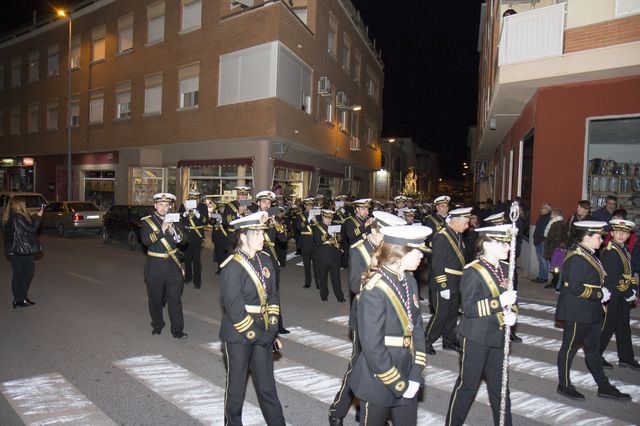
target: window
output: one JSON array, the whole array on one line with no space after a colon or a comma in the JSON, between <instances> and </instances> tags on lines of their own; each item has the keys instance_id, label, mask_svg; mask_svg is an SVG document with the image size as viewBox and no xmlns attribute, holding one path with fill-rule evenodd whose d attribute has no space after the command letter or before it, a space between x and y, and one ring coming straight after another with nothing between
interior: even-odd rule
<instances>
[{"instance_id":1,"label":"window","mask_svg":"<svg viewBox=\"0 0 640 426\"><path fill-rule=\"evenodd\" d=\"M618 17L633 14L640 12L640 0L616 0L615 9L615 17Z\"/></svg>"},{"instance_id":2,"label":"window","mask_svg":"<svg viewBox=\"0 0 640 426\"><path fill-rule=\"evenodd\" d=\"M335 109L334 100L335 95L331 94L331 95L321 97L321 101L323 105L323 121L326 123L333 124L334 120L334 113Z\"/></svg>"},{"instance_id":3,"label":"window","mask_svg":"<svg viewBox=\"0 0 640 426\"><path fill-rule=\"evenodd\" d=\"M345 132L349 130L349 116L350 112L346 109L343 109L339 111L338 116L338 121L339 129Z\"/></svg>"},{"instance_id":4,"label":"window","mask_svg":"<svg viewBox=\"0 0 640 426\"><path fill-rule=\"evenodd\" d=\"M308 14L306 5L302 7L297 7L293 8L293 11L302 22L306 25L308 25L307 20L307 16Z\"/></svg>"},{"instance_id":5,"label":"window","mask_svg":"<svg viewBox=\"0 0 640 426\"><path fill-rule=\"evenodd\" d=\"M118 52L121 53L131 51L133 48L133 31L134 17L133 13L125 16L118 19Z\"/></svg>"},{"instance_id":6,"label":"window","mask_svg":"<svg viewBox=\"0 0 640 426\"><path fill-rule=\"evenodd\" d=\"M181 0L182 5L181 9L182 13L181 20L181 30L182 32L194 30L200 28L201 24L201 16L202 0Z\"/></svg>"},{"instance_id":7,"label":"window","mask_svg":"<svg viewBox=\"0 0 640 426\"><path fill-rule=\"evenodd\" d=\"M362 64L361 66L362 61L361 54L359 50L355 48L354 61L354 81L359 84L361 81L361 72Z\"/></svg>"},{"instance_id":8,"label":"window","mask_svg":"<svg viewBox=\"0 0 640 426\"><path fill-rule=\"evenodd\" d=\"M342 68L347 71L349 71L351 66L351 40L348 35L344 32L343 39L343 49L342 64Z\"/></svg>"},{"instance_id":9,"label":"window","mask_svg":"<svg viewBox=\"0 0 640 426\"><path fill-rule=\"evenodd\" d=\"M16 87L21 85L21 58L13 58L11 61L11 87Z\"/></svg>"},{"instance_id":10,"label":"window","mask_svg":"<svg viewBox=\"0 0 640 426\"><path fill-rule=\"evenodd\" d=\"M368 118L365 118L365 141L366 145L373 147L378 147L378 138L379 136L377 127L374 121Z\"/></svg>"},{"instance_id":11,"label":"window","mask_svg":"<svg viewBox=\"0 0 640 426\"><path fill-rule=\"evenodd\" d=\"M91 38L92 42L91 49L91 62L101 61L105 59L105 27L103 24L102 26L95 28L91 31Z\"/></svg>"},{"instance_id":12,"label":"window","mask_svg":"<svg viewBox=\"0 0 640 426\"><path fill-rule=\"evenodd\" d=\"M338 23L334 16L330 12L329 17L328 42L327 49L329 53L335 57L337 56L337 45Z\"/></svg>"},{"instance_id":13,"label":"window","mask_svg":"<svg viewBox=\"0 0 640 426\"><path fill-rule=\"evenodd\" d=\"M80 112L79 95L74 95L76 96L72 96L70 104L70 114L69 112L70 119L70 123L71 127L79 127L80 121L79 123Z\"/></svg>"},{"instance_id":14,"label":"window","mask_svg":"<svg viewBox=\"0 0 640 426\"><path fill-rule=\"evenodd\" d=\"M48 101L46 105L46 126L47 130L58 130L58 100Z\"/></svg>"},{"instance_id":15,"label":"window","mask_svg":"<svg viewBox=\"0 0 640 426\"><path fill-rule=\"evenodd\" d=\"M76 69L80 67L81 53L81 35L79 34L72 38L71 49L71 68Z\"/></svg>"},{"instance_id":16,"label":"window","mask_svg":"<svg viewBox=\"0 0 640 426\"><path fill-rule=\"evenodd\" d=\"M49 46L47 52L47 76L54 76L59 74L59 44L56 44Z\"/></svg>"},{"instance_id":17,"label":"window","mask_svg":"<svg viewBox=\"0 0 640 426\"><path fill-rule=\"evenodd\" d=\"M34 133L38 132L39 122L38 124L39 118L39 104L35 103L28 106L27 127L27 133Z\"/></svg>"},{"instance_id":18,"label":"window","mask_svg":"<svg viewBox=\"0 0 640 426\"><path fill-rule=\"evenodd\" d=\"M311 113L311 68L306 65L303 61L287 48L279 42L278 46L279 52L277 58L277 71L276 96L282 99L295 108L304 111L309 114Z\"/></svg>"},{"instance_id":19,"label":"window","mask_svg":"<svg viewBox=\"0 0 640 426\"><path fill-rule=\"evenodd\" d=\"M131 82L126 82L116 86L116 119L129 119L131 116Z\"/></svg>"},{"instance_id":20,"label":"window","mask_svg":"<svg viewBox=\"0 0 640 426\"><path fill-rule=\"evenodd\" d=\"M89 107L89 123L103 123L104 105L104 94L103 90L98 90L91 92L90 96Z\"/></svg>"},{"instance_id":21,"label":"window","mask_svg":"<svg viewBox=\"0 0 640 426\"><path fill-rule=\"evenodd\" d=\"M352 111L352 114L350 122L350 133L352 137L359 137L359 122L360 118L359 113L358 111Z\"/></svg>"},{"instance_id":22,"label":"window","mask_svg":"<svg viewBox=\"0 0 640 426\"><path fill-rule=\"evenodd\" d=\"M163 0L147 6L147 43L150 44L160 42L164 40L165 10L165 2Z\"/></svg>"},{"instance_id":23,"label":"window","mask_svg":"<svg viewBox=\"0 0 640 426\"><path fill-rule=\"evenodd\" d=\"M17 106L12 108L10 114L10 127L9 131L10 135L19 135L20 133L21 106Z\"/></svg>"},{"instance_id":24,"label":"window","mask_svg":"<svg viewBox=\"0 0 640 426\"><path fill-rule=\"evenodd\" d=\"M367 69L367 95L371 97L377 104L379 99L379 81L375 75L370 71L372 70Z\"/></svg>"},{"instance_id":25,"label":"window","mask_svg":"<svg viewBox=\"0 0 640 426\"><path fill-rule=\"evenodd\" d=\"M179 88L179 108L184 109L198 107L199 77L199 63L190 65L179 68L178 72Z\"/></svg>"},{"instance_id":26,"label":"window","mask_svg":"<svg viewBox=\"0 0 640 426\"><path fill-rule=\"evenodd\" d=\"M252 168L249 166L240 166L228 165L226 166L194 167L189 167L189 188L193 188L203 194L220 196L225 195L231 195L235 193L235 186L242 185L253 186L252 173Z\"/></svg>"},{"instance_id":27,"label":"window","mask_svg":"<svg viewBox=\"0 0 640 426\"><path fill-rule=\"evenodd\" d=\"M144 114L160 114L162 109L162 85L163 73L153 75L145 77L145 95Z\"/></svg>"},{"instance_id":28,"label":"window","mask_svg":"<svg viewBox=\"0 0 640 426\"><path fill-rule=\"evenodd\" d=\"M29 82L34 82L39 80L39 51L35 50L29 54Z\"/></svg>"}]
</instances>

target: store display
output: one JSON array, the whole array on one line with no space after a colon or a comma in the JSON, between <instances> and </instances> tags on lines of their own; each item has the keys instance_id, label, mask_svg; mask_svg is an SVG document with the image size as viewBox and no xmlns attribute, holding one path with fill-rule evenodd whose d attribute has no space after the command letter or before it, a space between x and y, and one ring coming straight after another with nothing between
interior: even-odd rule
<instances>
[{"instance_id":1,"label":"store display","mask_svg":"<svg viewBox=\"0 0 640 426\"><path fill-rule=\"evenodd\" d=\"M605 204L606 195L615 195L618 199L618 206L627 210L632 221L635 218L640 219L640 163L622 162L617 162L613 160L596 158L589 161L589 175L588 184L589 198L593 209L601 207Z\"/></svg>"}]
</instances>

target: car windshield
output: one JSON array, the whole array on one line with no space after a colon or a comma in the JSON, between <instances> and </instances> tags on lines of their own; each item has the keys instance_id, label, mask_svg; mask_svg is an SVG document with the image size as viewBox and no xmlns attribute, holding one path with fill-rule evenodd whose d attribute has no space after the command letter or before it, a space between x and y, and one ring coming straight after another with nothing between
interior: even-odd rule
<instances>
[{"instance_id":1,"label":"car windshield","mask_svg":"<svg viewBox=\"0 0 640 426\"><path fill-rule=\"evenodd\" d=\"M98 207L91 203L69 203L67 204L69 211L73 212L86 211L99 211Z\"/></svg>"},{"instance_id":2,"label":"car windshield","mask_svg":"<svg viewBox=\"0 0 640 426\"><path fill-rule=\"evenodd\" d=\"M25 200L26 204L26 208L40 208L43 204L47 204L46 199L40 195L19 195L19 198L21 198Z\"/></svg>"}]
</instances>

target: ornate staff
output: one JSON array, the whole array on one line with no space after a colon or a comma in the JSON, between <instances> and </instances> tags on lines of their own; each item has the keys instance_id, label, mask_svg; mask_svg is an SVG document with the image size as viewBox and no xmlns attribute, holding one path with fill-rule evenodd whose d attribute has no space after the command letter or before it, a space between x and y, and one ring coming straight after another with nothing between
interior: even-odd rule
<instances>
[{"instance_id":1,"label":"ornate staff","mask_svg":"<svg viewBox=\"0 0 640 426\"><path fill-rule=\"evenodd\" d=\"M516 238L518 230L516 224L520 212L519 203L514 201L511 206L510 211L510 219L512 223L510 249L509 266L508 285L507 290L513 290L513 283L516 264ZM510 349L510 326L505 325L505 331L502 376L501 392L500 415L499 425L504 426L506 403L506 398L508 378L509 355ZM511 305L504 308L504 314L511 312Z\"/></svg>"}]
</instances>

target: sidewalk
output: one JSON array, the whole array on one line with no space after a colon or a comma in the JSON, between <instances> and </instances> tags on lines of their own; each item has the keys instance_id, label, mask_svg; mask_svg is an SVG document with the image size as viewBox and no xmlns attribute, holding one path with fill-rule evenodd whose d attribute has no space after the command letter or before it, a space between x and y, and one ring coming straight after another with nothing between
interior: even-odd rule
<instances>
[{"instance_id":1,"label":"sidewalk","mask_svg":"<svg viewBox=\"0 0 640 426\"><path fill-rule=\"evenodd\" d=\"M518 297L524 300L534 302L555 306L559 295L553 288L544 289L545 283L542 284L533 282L528 278L519 278L518 283ZM640 319L640 306L635 307L637 308L631 309L630 314L631 318Z\"/></svg>"}]
</instances>

